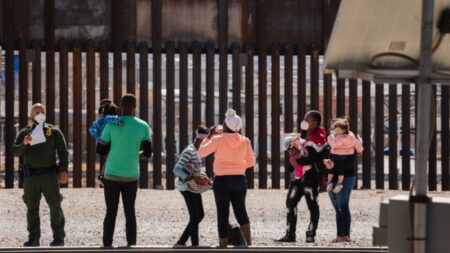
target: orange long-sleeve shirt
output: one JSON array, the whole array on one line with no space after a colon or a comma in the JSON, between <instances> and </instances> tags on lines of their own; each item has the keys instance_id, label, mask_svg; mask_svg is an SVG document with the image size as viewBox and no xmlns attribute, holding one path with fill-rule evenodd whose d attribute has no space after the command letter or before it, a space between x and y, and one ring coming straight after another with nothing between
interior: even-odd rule
<instances>
[{"instance_id":1,"label":"orange long-sleeve shirt","mask_svg":"<svg viewBox=\"0 0 450 253\"><path fill-rule=\"evenodd\" d=\"M214 168L214 172L216 176L233 175L244 175L246 169L255 165L256 161L250 140L246 137L236 133L225 133L215 136L210 139L207 138L203 140L198 151L198 155L203 158L212 153L215 153Z\"/></svg>"}]
</instances>

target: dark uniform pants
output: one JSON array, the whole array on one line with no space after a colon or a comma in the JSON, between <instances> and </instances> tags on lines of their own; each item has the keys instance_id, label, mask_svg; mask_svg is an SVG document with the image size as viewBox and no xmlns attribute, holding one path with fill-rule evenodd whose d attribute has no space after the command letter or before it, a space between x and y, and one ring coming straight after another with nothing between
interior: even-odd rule
<instances>
[{"instance_id":1,"label":"dark uniform pants","mask_svg":"<svg viewBox=\"0 0 450 253\"><path fill-rule=\"evenodd\" d=\"M65 236L64 228L65 220L61 206L61 203L63 198L60 192L60 185L56 173L48 173L48 174L25 177L23 185L24 191L23 199L27 207L27 229L29 233L29 240L39 240L41 235L40 230L40 224L39 209L41 197L43 193L50 210L51 222L51 227L53 231L53 238L59 240L64 240Z\"/></svg>"}]
</instances>

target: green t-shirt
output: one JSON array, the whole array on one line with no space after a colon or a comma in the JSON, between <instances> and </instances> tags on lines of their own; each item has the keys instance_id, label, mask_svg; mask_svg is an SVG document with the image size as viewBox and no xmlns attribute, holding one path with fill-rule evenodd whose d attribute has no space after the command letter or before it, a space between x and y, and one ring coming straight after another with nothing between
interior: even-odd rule
<instances>
[{"instance_id":1,"label":"green t-shirt","mask_svg":"<svg viewBox=\"0 0 450 253\"><path fill-rule=\"evenodd\" d=\"M101 140L106 143L110 143L111 147L107 158L106 165L105 174L113 176L126 177L139 177L139 154L141 147L141 141L151 141L151 130L147 123L133 116L124 116L120 117L124 120L124 125L122 126L111 124L107 124L102 133Z\"/></svg>"}]
</instances>

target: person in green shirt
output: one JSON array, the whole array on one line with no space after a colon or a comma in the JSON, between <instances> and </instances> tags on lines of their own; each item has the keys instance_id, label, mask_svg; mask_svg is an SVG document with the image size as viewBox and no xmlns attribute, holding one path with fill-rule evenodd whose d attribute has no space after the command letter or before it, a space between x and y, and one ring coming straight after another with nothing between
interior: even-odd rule
<instances>
[{"instance_id":1,"label":"person in green shirt","mask_svg":"<svg viewBox=\"0 0 450 253\"><path fill-rule=\"evenodd\" d=\"M65 233L64 230L65 220L61 205L63 197L60 193L60 184L66 184L68 180L68 152L65 139L63 135L59 129L52 125L45 123L45 107L41 104L37 103L32 106L30 113L30 117L33 123L20 131L13 146L13 151L14 155L23 157L24 178L23 185L24 192L23 199L27 208L27 229L29 233L28 239L23 246L40 246L40 226L39 207L42 194L43 195L50 209L51 225L54 240L50 244L50 246L64 246ZM57 164L56 155L59 159L59 165Z\"/></svg>"},{"instance_id":2,"label":"person in green shirt","mask_svg":"<svg viewBox=\"0 0 450 253\"><path fill-rule=\"evenodd\" d=\"M140 156L150 157L152 153L151 146L151 130L147 123L135 117L136 99L134 95L127 94L121 98L120 111L122 112L121 119L124 121L122 126L111 124L107 124L102 133L100 142L98 143L97 152L101 155L107 155L104 179L104 190L106 206L106 212L103 229L103 243L104 247L112 247L115 224L120 196L121 194L126 218L126 236L128 246L136 245L136 239L137 229L135 211L135 201L137 192L139 175L139 160ZM109 153L108 152L108 144L110 144Z\"/></svg>"}]
</instances>

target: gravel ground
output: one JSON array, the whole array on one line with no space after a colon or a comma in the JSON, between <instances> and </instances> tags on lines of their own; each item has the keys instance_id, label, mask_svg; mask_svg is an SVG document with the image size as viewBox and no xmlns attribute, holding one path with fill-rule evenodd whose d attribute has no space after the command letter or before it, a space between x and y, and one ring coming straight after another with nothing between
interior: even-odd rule
<instances>
[{"instance_id":1,"label":"gravel ground","mask_svg":"<svg viewBox=\"0 0 450 253\"><path fill-rule=\"evenodd\" d=\"M183 198L177 191L162 191L141 189L138 193L136 206L138 225L138 245L173 245L181 234L187 222L188 215ZM63 208L66 219L66 246L97 246L102 244L102 225L105 209L102 189L62 189L64 195ZM253 241L254 245L276 245L272 240L283 236L285 228L285 210L284 203L287 190L249 190L247 198L247 205L252 227ZM371 246L372 238L372 227L378 223L379 203L382 199L398 194L407 194L406 192L369 190L367 191L354 191L350 202L353 220L352 229L352 236L355 241L351 246ZM0 190L0 198L3 202L0 206L0 231L3 231L0 240L0 247L19 247L27 237L26 224L26 208L21 199L22 190L18 189L8 190ZM337 246L330 243L335 234L334 211L326 194L319 194L321 217L315 245L320 246ZM217 245L217 238L215 205L212 192L208 192L203 195L205 211L205 217L200 226L200 245ZM306 203L303 199L299 206L297 233L298 242L294 245L304 246L304 232L308 224L308 215ZM43 199L41 205L41 226L42 232L41 245L46 245L52 240L49 217L49 210ZM120 206L116 226L114 246L126 246L123 208ZM236 220L231 216L230 221Z\"/></svg>"}]
</instances>

